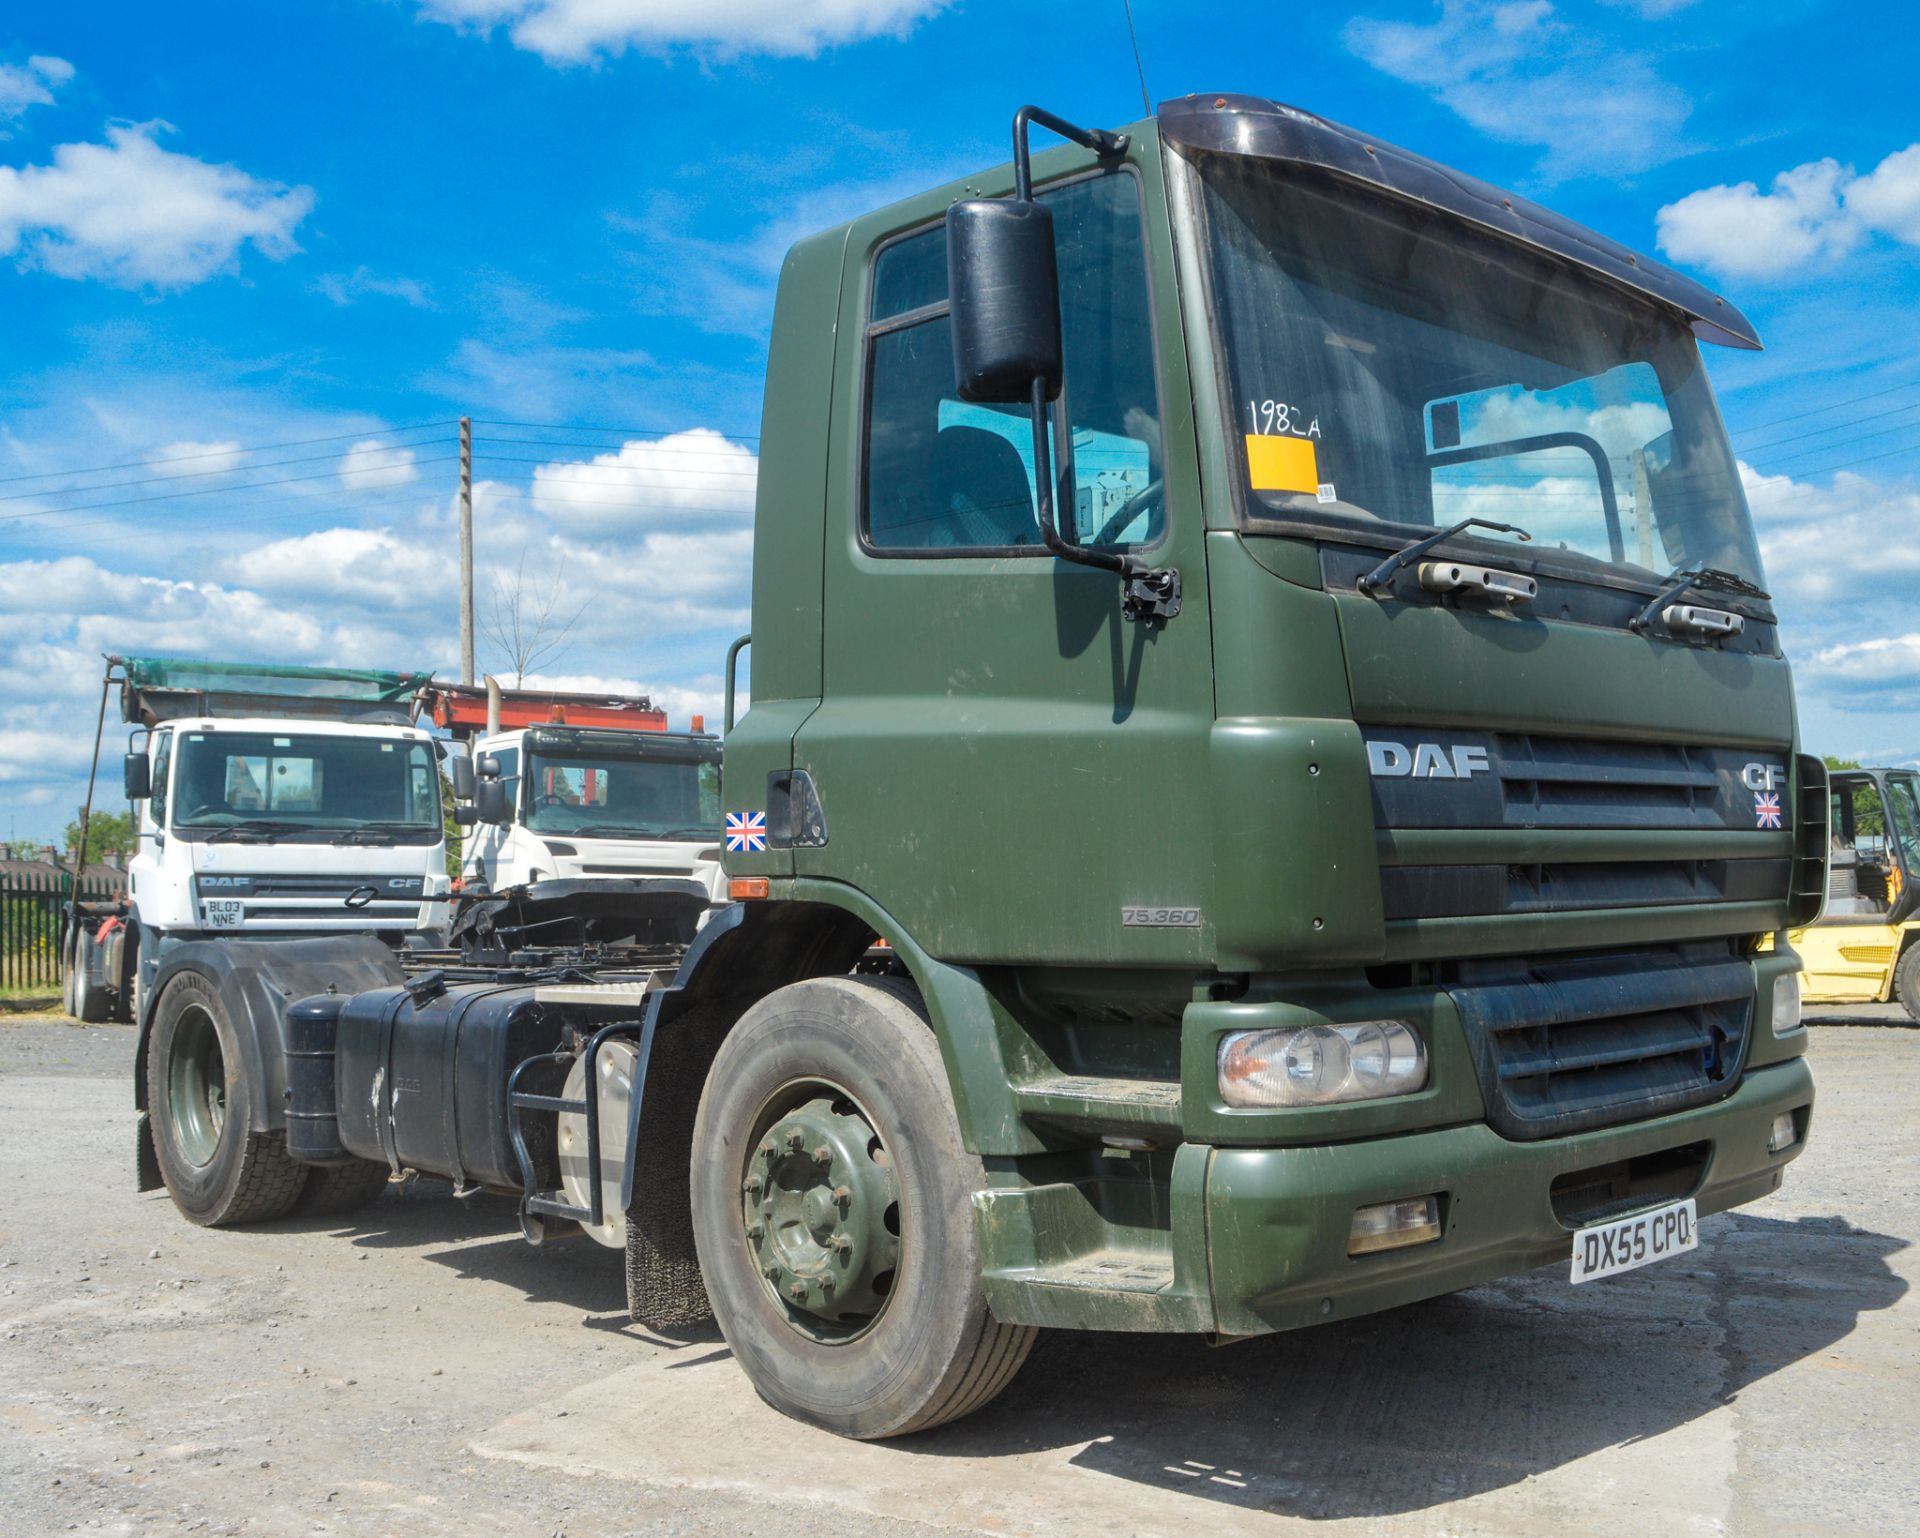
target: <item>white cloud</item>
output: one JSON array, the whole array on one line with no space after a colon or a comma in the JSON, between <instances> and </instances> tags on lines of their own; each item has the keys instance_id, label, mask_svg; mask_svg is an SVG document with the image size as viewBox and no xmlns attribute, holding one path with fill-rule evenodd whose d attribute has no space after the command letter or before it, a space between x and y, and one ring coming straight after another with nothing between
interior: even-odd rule
<instances>
[{"instance_id":1,"label":"white cloud","mask_svg":"<svg viewBox=\"0 0 1920 1538\"><path fill-rule=\"evenodd\" d=\"M54 100L54 91L68 82L74 75L74 67L64 59L48 56L32 56L22 65L0 64L0 137L5 137L5 126L23 117L32 106L51 104Z\"/></svg>"},{"instance_id":2,"label":"white cloud","mask_svg":"<svg viewBox=\"0 0 1920 1538\"><path fill-rule=\"evenodd\" d=\"M753 451L710 429L699 428L654 440L628 442L616 453L597 455L589 461L562 461L538 466L533 475L532 496L535 507L567 528L591 533L617 530L723 528L740 527L752 514L758 461Z\"/></svg>"},{"instance_id":3,"label":"white cloud","mask_svg":"<svg viewBox=\"0 0 1920 1538\"><path fill-rule=\"evenodd\" d=\"M1740 470L1759 538L1770 588L1786 608L1804 613L1814 605L1849 605L1867 596L1890 592L1907 593L1920 573L1920 541L1913 536L1920 523L1920 486L1892 487L1849 471L1836 472L1825 488L1784 475L1766 475L1743 463Z\"/></svg>"},{"instance_id":4,"label":"white cloud","mask_svg":"<svg viewBox=\"0 0 1920 1538\"><path fill-rule=\"evenodd\" d=\"M813 56L829 47L884 35L903 36L917 22L944 8L948 0L776 0L771 5L753 0L422 0L421 13L425 18L485 31L504 23L514 43L554 64L572 64L627 51L665 52L677 48L728 58L743 55Z\"/></svg>"},{"instance_id":5,"label":"white cloud","mask_svg":"<svg viewBox=\"0 0 1920 1538\"><path fill-rule=\"evenodd\" d=\"M213 475L232 470L242 462L246 452L239 443L231 441L211 441L181 440L164 445L153 458L166 463L154 466L166 475Z\"/></svg>"},{"instance_id":6,"label":"white cloud","mask_svg":"<svg viewBox=\"0 0 1920 1538\"><path fill-rule=\"evenodd\" d=\"M1618 8L1629 9L1645 19L1658 20L1677 13L1696 4L1699 0L1602 0L1605 4Z\"/></svg>"},{"instance_id":7,"label":"white cloud","mask_svg":"<svg viewBox=\"0 0 1920 1538\"><path fill-rule=\"evenodd\" d=\"M1692 105L1684 93L1660 77L1648 60L1565 25L1549 0L1439 0L1439 17L1426 23L1356 17L1342 31L1346 47L1378 70L1424 89L1478 130L1500 140L1544 147L1543 172L1549 176L1640 171L1672 158L1686 148L1681 134Z\"/></svg>"},{"instance_id":8,"label":"white cloud","mask_svg":"<svg viewBox=\"0 0 1920 1538\"><path fill-rule=\"evenodd\" d=\"M342 601L364 610L386 610L401 616L411 607L443 600L455 584L455 564L423 541L402 539L389 530L336 527L276 541L227 558L221 573L232 581L278 599Z\"/></svg>"},{"instance_id":9,"label":"white cloud","mask_svg":"<svg viewBox=\"0 0 1920 1538\"><path fill-rule=\"evenodd\" d=\"M392 298L418 309L433 309L432 297L426 286L410 278L381 276L362 264L350 272L324 274L314 282L314 288L336 306L346 307L366 298Z\"/></svg>"},{"instance_id":10,"label":"white cloud","mask_svg":"<svg viewBox=\"0 0 1920 1538\"><path fill-rule=\"evenodd\" d=\"M1920 245L1920 142L1887 156L1873 171L1862 176L1831 158L1805 163L1777 175L1765 193L1753 181L1704 188L1661 208L1656 216L1660 250L1677 262L1703 267L1734 278L1773 278L1812 263L1841 257L1877 231L1912 245Z\"/></svg>"},{"instance_id":11,"label":"white cloud","mask_svg":"<svg viewBox=\"0 0 1920 1538\"><path fill-rule=\"evenodd\" d=\"M72 143L56 147L52 164L19 168L0 166L0 256L17 255L20 265L72 279L98 279L120 287L174 289L198 283L235 266L242 247L250 244L269 259L282 260L298 251L293 232L314 205L312 190L263 181L233 166L213 164L165 149L156 140L167 124L150 123L110 126L105 144Z\"/></svg>"},{"instance_id":12,"label":"white cloud","mask_svg":"<svg viewBox=\"0 0 1920 1538\"><path fill-rule=\"evenodd\" d=\"M391 489L409 484L420 478L413 448L389 446L375 438L355 443L341 459L338 472L343 490L350 492Z\"/></svg>"}]
</instances>

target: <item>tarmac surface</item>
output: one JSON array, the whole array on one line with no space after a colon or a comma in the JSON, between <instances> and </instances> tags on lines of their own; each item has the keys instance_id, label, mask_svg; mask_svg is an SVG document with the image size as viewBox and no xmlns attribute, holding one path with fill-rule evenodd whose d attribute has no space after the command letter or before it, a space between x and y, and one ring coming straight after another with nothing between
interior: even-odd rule
<instances>
[{"instance_id":1,"label":"tarmac surface","mask_svg":"<svg viewBox=\"0 0 1920 1538\"><path fill-rule=\"evenodd\" d=\"M971 1421L898 1443L857 1446L797 1426L761 1405L711 1329L691 1341L657 1340L626 1320L620 1256L584 1242L536 1252L521 1242L506 1200L454 1201L434 1182L395 1189L356 1217L216 1233L191 1228L163 1196L132 1193L131 1030L0 1016L0 1530L8 1534L528 1534L1029 1535L1550 1534L1920 1534L1920 1133L1920 1032L1897 1007L1818 1016L1810 1048L1819 1089L1812 1141L1776 1195L1705 1222L1696 1253L1574 1290L1562 1265L1389 1314L1216 1350L1191 1339L1049 1333L1009 1393Z\"/></svg>"}]
</instances>

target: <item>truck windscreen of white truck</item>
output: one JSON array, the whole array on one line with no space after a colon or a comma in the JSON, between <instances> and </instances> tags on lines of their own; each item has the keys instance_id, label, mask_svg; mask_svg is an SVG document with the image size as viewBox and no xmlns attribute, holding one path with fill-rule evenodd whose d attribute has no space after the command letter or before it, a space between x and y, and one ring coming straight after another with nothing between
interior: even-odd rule
<instances>
[{"instance_id":1,"label":"truck windscreen of white truck","mask_svg":"<svg viewBox=\"0 0 1920 1538\"><path fill-rule=\"evenodd\" d=\"M1535 537L1514 558L1604 578L1610 569L1640 584L1680 567L1711 566L1765 586L1744 494L1694 338L1682 317L1448 216L1309 173L1234 155L1199 156L1215 315L1232 391L1233 459L1241 466L1247 530L1308 532L1388 548L1472 516L1526 527Z\"/></svg>"},{"instance_id":2,"label":"truck windscreen of white truck","mask_svg":"<svg viewBox=\"0 0 1920 1538\"><path fill-rule=\"evenodd\" d=\"M430 845L442 835L439 766L428 744L394 739L315 734L186 731L176 755L170 801L173 832L190 841L387 842Z\"/></svg>"},{"instance_id":3,"label":"truck windscreen of white truck","mask_svg":"<svg viewBox=\"0 0 1920 1538\"><path fill-rule=\"evenodd\" d=\"M718 762L679 761L628 755L571 753L564 755L531 753L522 785L525 825L534 832L557 836L630 839L715 840L721 829L720 768Z\"/></svg>"}]
</instances>

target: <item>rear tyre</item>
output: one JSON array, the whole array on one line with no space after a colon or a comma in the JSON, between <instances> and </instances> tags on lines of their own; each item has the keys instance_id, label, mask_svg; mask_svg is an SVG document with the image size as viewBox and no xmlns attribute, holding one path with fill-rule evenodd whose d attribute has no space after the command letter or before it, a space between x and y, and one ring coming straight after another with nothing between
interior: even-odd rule
<instances>
[{"instance_id":1,"label":"rear tyre","mask_svg":"<svg viewBox=\"0 0 1920 1538\"><path fill-rule=\"evenodd\" d=\"M195 972L176 975L157 1002L147 1061L147 1086L155 1149L165 1185L177 1208L195 1225L219 1227L266 1221L286 1215L301 1195L310 1171L287 1155L284 1133L257 1130L253 1124L252 1095L239 1036L215 985Z\"/></svg>"},{"instance_id":2,"label":"rear tyre","mask_svg":"<svg viewBox=\"0 0 1920 1538\"><path fill-rule=\"evenodd\" d=\"M1920 1024L1920 941L1908 946L1895 967L1893 985L1894 996L1911 1018Z\"/></svg>"},{"instance_id":3,"label":"rear tyre","mask_svg":"<svg viewBox=\"0 0 1920 1538\"><path fill-rule=\"evenodd\" d=\"M291 1208L293 1216L332 1217L357 1211L376 1201L386 1191L390 1178L388 1165L356 1159L347 1165L308 1167L305 1185Z\"/></svg>"},{"instance_id":4,"label":"rear tyre","mask_svg":"<svg viewBox=\"0 0 1920 1538\"><path fill-rule=\"evenodd\" d=\"M977 1410L1008 1385L1031 1348L1038 1331L999 1323L986 1307L971 1196L986 1185L981 1159L965 1150L939 1050L915 991L894 979L831 976L785 987L750 1009L720 1047L701 1098L694 1132L691 1177L694 1232L705 1286L724 1336L763 1399L790 1416L846 1436L873 1440L928 1429Z\"/></svg>"},{"instance_id":5,"label":"rear tyre","mask_svg":"<svg viewBox=\"0 0 1920 1538\"><path fill-rule=\"evenodd\" d=\"M110 1001L102 987L94 979L96 945L91 933L82 928L76 931L72 963L68 971L71 979L70 1013L83 1023L102 1023L108 1018Z\"/></svg>"}]
</instances>

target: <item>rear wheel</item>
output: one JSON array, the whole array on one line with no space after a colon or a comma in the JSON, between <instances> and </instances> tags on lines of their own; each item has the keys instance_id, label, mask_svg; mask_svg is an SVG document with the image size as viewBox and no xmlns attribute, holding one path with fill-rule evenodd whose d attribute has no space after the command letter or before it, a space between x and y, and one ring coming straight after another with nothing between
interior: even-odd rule
<instances>
[{"instance_id":1,"label":"rear wheel","mask_svg":"<svg viewBox=\"0 0 1920 1538\"><path fill-rule=\"evenodd\" d=\"M83 927L75 932L72 957L68 970L71 982L68 997L68 1010L75 1018L86 1023L100 1023L108 1018L110 1002L104 990L94 978L96 945L93 935Z\"/></svg>"},{"instance_id":2,"label":"rear wheel","mask_svg":"<svg viewBox=\"0 0 1920 1538\"><path fill-rule=\"evenodd\" d=\"M1916 1022L1920 1022L1920 941L1908 946L1896 965L1894 973L1893 990L1896 999Z\"/></svg>"},{"instance_id":3,"label":"rear wheel","mask_svg":"<svg viewBox=\"0 0 1920 1538\"><path fill-rule=\"evenodd\" d=\"M251 1091L239 1038L215 986L195 972L182 972L169 985L157 1003L147 1062L148 1096L156 1153L164 1181L176 1206L190 1221L203 1226L229 1226L278 1218L290 1211L302 1193L310 1170L287 1156L284 1134L254 1129Z\"/></svg>"},{"instance_id":4,"label":"rear wheel","mask_svg":"<svg viewBox=\"0 0 1920 1538\"><path fill-rule=\"evenodd\" d=\"M760 1394L782 1412L846 1436L870 1439L908 1434L961 1417L987 1403L1011 1381L1038 1332L996 1322L985 1303L971 1195L986 1185L982 1163L964 1147L940 1054L916 993L891 979L835 976L788 986L750 1009L720 1047L702 1095L693 1140L692 1207L702 1277L722 1332Z\"/></svg>"}]
</instances>

